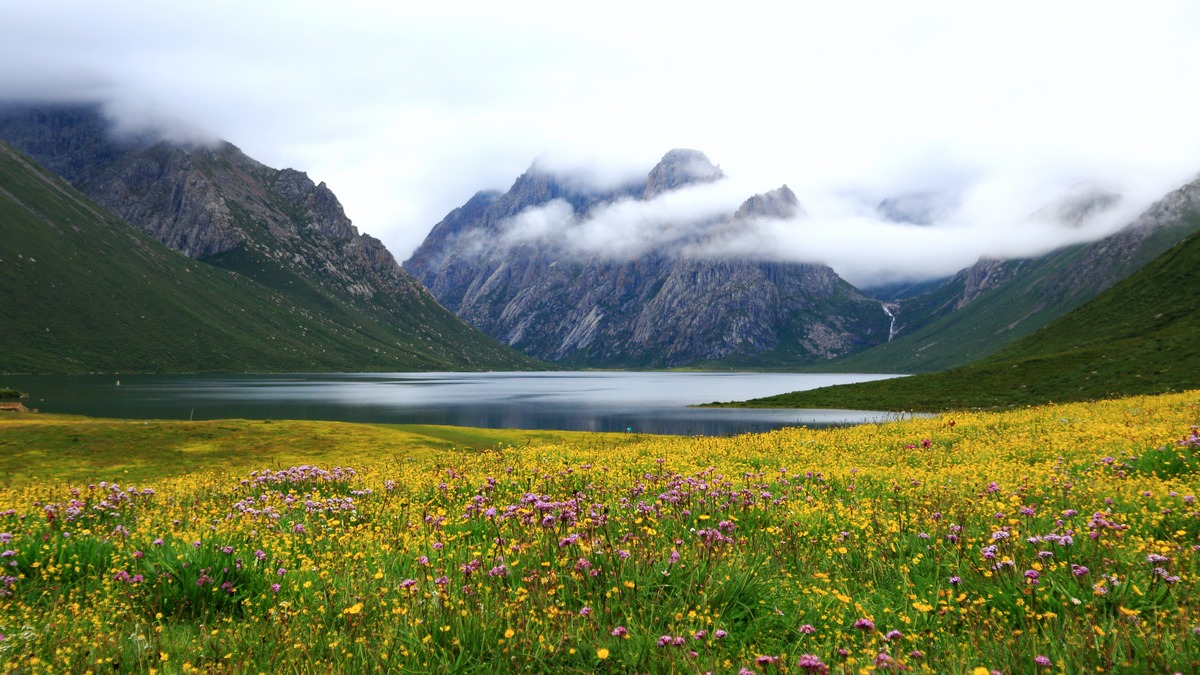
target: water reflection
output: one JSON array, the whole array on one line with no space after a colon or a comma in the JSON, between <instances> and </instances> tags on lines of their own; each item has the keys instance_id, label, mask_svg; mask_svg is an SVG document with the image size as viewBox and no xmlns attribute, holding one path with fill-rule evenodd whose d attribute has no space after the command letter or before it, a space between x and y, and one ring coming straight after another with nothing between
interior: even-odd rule
<instances>
[{"instance_id":1,"label":"water reflection","mask_svg":"<svg viewBox=\"0 0 1200 675\"><path fill-rule=\"evenodd\" d=\"M892 375L745 373L569 372L561 373L399 373L283 375L140 375L116 376L75 376L3 377L3 384L31 393L26 405L46 411L105 417L176 419L305 419L379 423L410 423L505 428L552 429L700 435L726 435L798 425L818 426L895 419L894 414L876 411L699 409L686 406L718 400L738 400L834 384L888 378Z\"/></svg>"}]
</instances>

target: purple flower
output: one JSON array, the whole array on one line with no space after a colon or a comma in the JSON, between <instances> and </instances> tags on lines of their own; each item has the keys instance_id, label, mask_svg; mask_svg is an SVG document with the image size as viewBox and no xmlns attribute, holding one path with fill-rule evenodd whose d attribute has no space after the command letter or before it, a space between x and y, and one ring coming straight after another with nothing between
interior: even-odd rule
<instances>
[{"instance_id":1,"label":"purple flower","mask_svg":"<svg viewBox=\"0 0 1200 675\"><path fill-rule=\"evenodd\" d=\"M1076 578L1086 575L1090 570L1086 567L1081 565L1072 564L1071 569L1072 569L1072 573Z\"/></svg>"},{"instance_id":2,"label":"purple flower","mask_svg":"<svg viewBox=\"0 0 1200 675\"><path fill-rule=\"evenodd\" d=\"M962 581L960 576L954 575L949 578L949 583L956 586Z\"/></svg>"},{"instance_id":3,"label":"purple flower","mask_svg":"<svg viewBox=\"0 0 1200 675\"><path fill-rule=\"evenodd\" d=\"M1039 667L1050 667L1052 664L1051 660L1047 657L1043 655L1037 655L1034 659L1034 664Z\"/></svg>"},{"instance_id":4,"label":"purple flower","mask_svg":"<svg viewBox=\"0 0 1200 675\"><path fill-rule=\"evenodd\" d=\"M694 640L701 640L707 636L707 631L703 630L697 630L692 636Z\"/></svg>"},{"instance_id":5,"label":"purple flower","mask_svg":"<svg viewBox=\"0 0 1200 675\"><path fill-rule=\"evenodd\" d=\"M592 614L593 610L588 606L584 606L579 610L579 615L585 617Z\"/></svg>"},{"instance_id":6,"label":"purple flower","mask_svg":"<svg viewBox=\"0 0 1200 675\"><path fill-rule=\"evenodd\" d=\"M903 634L898 630L893 629L885 634L882 638L886 641L889 641L902 638Z\"/></svg>"},{"instance_id":7,"label":"purple flower","mask_svg":"<svg viewBox=\"0 0 1200 675\"><path fill-rule=\"evenodd\" d=\"M611 631L611 635L615 637L622 637L626 636L628 632L626 628L622 626L617 626Z\"/></svg>"},{"instance_id":8,"label":"purple flower","mask_svg":"<svg viewBox=\"0 0 1200 675\"><path fill-rule=\"evenodd\" d=\"M802 670L811 673L819 673L823 674L828 673L828 666L821 661L817 656L810 654L804 654L799 657L797 665Z\"/></svg>"},{"instance_id":9,"label":"purple flower","mask_svg":"<svg viewBox=\"0 0 1200 675\"><path fill-rule=\"evenodd\" d=\"M853 627L860 630L867 632L874 630L875 626L872 620L865 618L860 618L854 623Z\"/></svg>"},{"instance_id":10,"label":"purple flower","mask_svg":"<svg viewBox=\"0 0 1200 675\"><path fill-rule=\"evenodd\" d=\"M725 638L728 634L724 629L719 629L714 632L714 639L721 639Z\"/></svg>"},{"instance_id":11,"label":"purple flower","mask_svg":"<svg viewBox=\"0 0 1200 675\"><path fill-rule=\"evenodd\" d=\"M810 624L802 624L798 629L799 632L805 634L811 634L816 632L815 627Z\"/></svg>"},{"instance_id":12,"label":"purple flower","mask_svg":"<svg viewBox=\"0 0 1200 675\"><path fill-rule=\"evenodd\" d=\"M230 546L226 546L221 549L222 553L228 554L232 554L234 552L234 548Z\"/></svg>"},{"instance_id":13,"label":"purple flower","mask_svg":"<svg viewBox=\"0 0 1200 675\"><path fill-rule=\"evenodd\" d=\"M275 583L270 586L271 591L274 593L278 593L281 589L281 585L277 583Z\"/></svg>"}]
</instances>

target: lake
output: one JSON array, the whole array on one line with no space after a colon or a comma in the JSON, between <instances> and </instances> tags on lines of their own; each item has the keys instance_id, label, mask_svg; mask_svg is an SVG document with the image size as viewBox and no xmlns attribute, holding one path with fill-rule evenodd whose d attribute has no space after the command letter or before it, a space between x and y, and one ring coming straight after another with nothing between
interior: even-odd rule
<instances>
[{"instance_id":1,"label":"lake","mask_svg":"<svg viewBox=\"0 0 1200 675\"><path fill-rule=\"evenodd\" d=\"M879 411L708 409L686 407L707 402L740 400L829 385L890 378L895 375L843 374L648 372L588 371L584 372L492 373L406 373L231 375L2 376L0 384L30 393L25 405L43 412L81 414L95 417L202 420L224 418L329 420L377 423L431 424L496 428L547 429L694 435L726 435L798 425L817 426L896 419L896 414Z\"/></svg>"}]
</instances>

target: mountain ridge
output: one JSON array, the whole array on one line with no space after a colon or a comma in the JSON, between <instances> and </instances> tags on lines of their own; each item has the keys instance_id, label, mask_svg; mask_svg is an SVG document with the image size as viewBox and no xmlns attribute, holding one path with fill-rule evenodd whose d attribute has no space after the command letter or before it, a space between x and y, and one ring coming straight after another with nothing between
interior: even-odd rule
<instances>
[{"instance_id":1,"label":"mountain ridge","mask_svg":"<svg viewBox=\"0 0 1200 675\"><path fill-rule=\"evenodd\" d=\"M611 257L587 255L534 241L503 239L511 220L536 208L548 208L556 203L576 220L586 219L593 209L656 198L672 191L721 179L723 173L697 150L672 150L648 173L644 189L625 187L605 192L573 190L568 182L532 166L506 193L481 192L440 221L404 265L433 292L440 302L471 324L526 353L565 365L595 367L689 367L717 361L748 363L764 358L787 363L803 363L835 356L886 339L889 318L879 303L863 295L823 265L753 261L742 257L649 250ZM737 211L709 224L700 237L719 235L723 229L742 227L752 217L788 217L803 211L793 191L784 186L747 199ZM685 239L687 247L703 244L703 240Z\"/></svg>"},{"instance_id":2,"label":"mountain ridge","mask_svg":"<svg viewBox=\"0 0 1200 675\"><path fill-rule=\"evenodd\" d=\"M431 294L401 268L380 241L357 231L329 187L293 169L275 170L251 159L230 143L184 146L146 138L110 139L98 111L92 106L25 107L0 110L0 135L39 153L76 185L133 226L192 259L233 272L273 292L312 316L320 315L371 340L402 349L413 358L393 359L394 366L445 369L521 369L546 367L481 335L439 306ZM374 369L382 365L374 358L368 360Z\"/></svg>"}]
</instances>

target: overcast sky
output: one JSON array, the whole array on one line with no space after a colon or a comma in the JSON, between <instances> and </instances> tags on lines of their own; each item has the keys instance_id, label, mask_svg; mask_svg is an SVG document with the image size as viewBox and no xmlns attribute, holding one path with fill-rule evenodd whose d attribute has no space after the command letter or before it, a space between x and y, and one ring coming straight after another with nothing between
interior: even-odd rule
<instances>
[{"instance_id":1,"label":"overcast sky","mask_svg":"<svg viewBox=\"0 0 1200 675\"><path fill-rule=\"evenodd\" d=\"M359 229L381 238L402 261L444 215L480 189L506 187L535 160L609 180L644 173L670 148L703 150L729 176L720 193L733 210L744 197L788 183L808 213L802 230L764 227L757 234L764 248L800 258L819 257L860 282L886 268L908 277L944 271L984 254L1013 255L1112 230L1154 199L1200 174L1200 3L1190 2L664 2L504 2L390 3L225 2L0 0L0 97L99 100L124 124L168 124L178 132L224 138L270 166L299 168L332 188ZM1085 228L1037 229L1028 216L1082 186L1123 194L1118 206ZM948 205L929 228L887 223L867 208L890 196L932 193Z\"/></svg>"}]
</instances>

